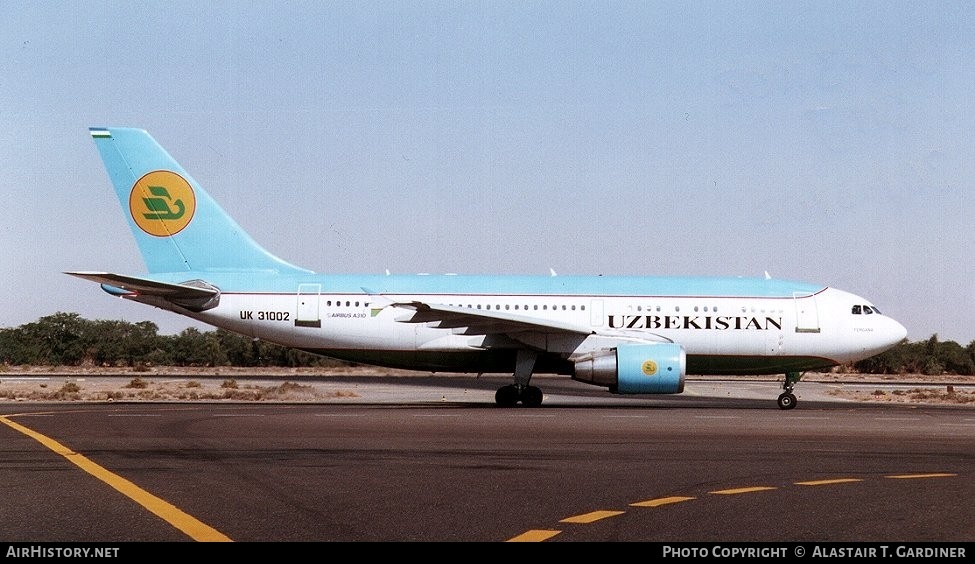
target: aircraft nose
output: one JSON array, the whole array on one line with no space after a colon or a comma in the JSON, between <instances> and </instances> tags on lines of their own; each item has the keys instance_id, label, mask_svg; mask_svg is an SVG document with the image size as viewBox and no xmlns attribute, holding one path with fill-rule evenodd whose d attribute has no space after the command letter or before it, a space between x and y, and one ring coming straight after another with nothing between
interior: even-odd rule
<instances>
[{"instance_id":1,"label":"aircraft nose","mask_svg":"<svg viewBox=\"0 0 975 564\"><path fill-rule=\"evenodd\" d=\"M907 329L902 324L895 320L889 318L889 325L885 332L891 345L896 345L905 339L907 335Z\"/></svg>"},{"instance_id":2,"label":"aircraft nose","mask_svg":"<svg viewBox=\"0 0 975 564\"><path fill-rule=\"evenodd\" d=\"M907 334L906 328L896 320L885 316L874 316L872 328L865 333L859 333L860 353L870 356L882 353L892 348L903 341Z\"/></svg>"}]
</instances>

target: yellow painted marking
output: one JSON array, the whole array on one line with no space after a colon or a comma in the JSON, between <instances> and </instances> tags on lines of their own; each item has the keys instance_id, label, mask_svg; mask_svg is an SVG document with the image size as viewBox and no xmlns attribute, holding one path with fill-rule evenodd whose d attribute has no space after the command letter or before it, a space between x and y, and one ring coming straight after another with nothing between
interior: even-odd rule
<instances>
[{"instance_id":1,"label":"yellow painted marking","mask_svg":"<svg viewBox=\"0 0 975 564\"><path fill-rule=\"evenodd\" d=\"M757 492L762 491L774 490L778 488L772 487L767 487L762 486L758 487L751 487L722 490L713 491L708 493L719 495L733 495L737 494Z\"/></svg>"},{"instance_id":2,"label":"yellow painted marking","mask_svg":"<svg viewBox=\"0 0 975 564\"><path fill-rule=\"evenodd\" d=\"M674 497L658 498L630 504L631 506L640 507L657 507L665 505L678 503L695 499L692 497L678 497Z\"/></svg>"},{"instance_id":3,"label":"yellow painted marking","mask_svg":"<svg viewBox=\"0 0 975 564\"><path fill-rule=\"evenodd\" d=\"M530 530L510 539L505 542L540 542L548 539L560 533L562 531L554 530Z\"/></svg>"},{"instance_id":4,"label":"yellow painted marking","mask_svg":"<svg viewBox=\"0 0 975 564\"><path fill-rule=\"evenodd\" d=\"M562 523L578 523L585 524L620 515L626 512L605 510L603 511L596 511L567 518L560 521ZM531 530L510 539L506 542L540 542L548 539L560 533L558 530ZM630 504L634 507L657 507L697 499L692 497L674 496L647 500ZM795 485L813 486L863 482L863 479L853 478L836 478L830 479L795 482ZM708 492L717 495L730 495L775 490L779 488L768 486L757 486L722 490ZM885 477L892 479L903 479L945 477L952 477L958 475L949 473L933 473L930 474L894 475Z\"/></svg>"},{"instance_id":5,"label":"yellow painted marking","mask_svg":"<svg viewBox=\"0 0 975 564\"><path fill-rule=\"evenodd\" d=\"M109 485L197 541L216 542L232 542L230 538L165 501L147 492L131 482L111 472L54 440L12 421L4 416L0 416L0 422L17 431L33 439L93 476Z\"/></svg>"},{"instance_id":6,"label":"yellow painted marking","mask_svg":"<svg viewBox=\"0 0 975 564\"><path fill-rule=\"evenodd\" d=\"M617 516L624 513L623 511L594 511L588 513L563 519L559 522L568 523L592 523L599 520Z\"/></svg>"},{"instance_id":7,"label":"yellow painted marking","mask_svg":"<svg viewBox=\"0 0 975 564\"><path fill-rule=\"evenodd\" d=\"M862 479L844 478L840 479L836 479L820 480L812 481L796 482L797 485L806 485L810 486L827 485L838 484L843 483L862 482Z\"/></svg>"}]
</instances>

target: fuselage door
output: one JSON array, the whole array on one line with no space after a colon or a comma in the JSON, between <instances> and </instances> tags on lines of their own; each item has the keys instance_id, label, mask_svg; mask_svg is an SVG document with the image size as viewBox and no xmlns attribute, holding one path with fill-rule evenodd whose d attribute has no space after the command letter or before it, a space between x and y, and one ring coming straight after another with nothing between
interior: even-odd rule
<instances>
[{"instance_id":1,"label":"fuselage door","mask_svg":"<svg viewBox=\"0 0 975 564\"><path fill-rule=\"evenodd\" d=\"M820 333L820 327L816 297L815 295L794 295L794 301L796 312L796 333Z\"/></svg>"},{"instance_id":2,"label":"fuselage door","mask_svg":"<svg viewBox=\"0 0 975 564\"><path fill-rule=\"evenodd\" d=\"M604 320L604 313L603 300L599 299L593 299L591 302L591 307L590 311L592 327L597 328L602 327Z\"/></svg>"},{"instance_id":3,"label":"fuselage door","mask_svg":"<svg viewBox=\"0 0 975 564\"><path fill-rule=\"evenodd\" d=\"M297 305L295 323L295 327L321 327L321 322L319 310L319 305L321 288L321 284L301 284L298 286L297 301Z\"/></svg>"}]
</instances>

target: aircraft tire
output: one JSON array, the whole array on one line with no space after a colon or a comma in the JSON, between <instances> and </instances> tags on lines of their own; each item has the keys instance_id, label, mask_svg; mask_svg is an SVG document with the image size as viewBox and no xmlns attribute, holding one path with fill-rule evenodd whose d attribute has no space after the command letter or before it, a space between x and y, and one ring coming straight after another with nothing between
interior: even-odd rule
<instances>
[{"instance_id":1,"label":"aircraft tire","mask_svg":"<svg viewBox=\"0 0 975 564\"><path fill-rule=\"evenodd\" d=\"M532 386L528 386L523 390L521 399L522 403L525 407L538 407L542 404L543 398L542 392L539 387Z\"/></svg>"},{"instance_id":2,"label":"aircraft tire","mask_svg":"<svg viewBox=\"0 0 975 564\"><path fill-rule=\"evenodd\" d=\"M517 388L513 385L507 385L509 386L504 386L498 389L495 396L496 404L500 407L512 407L517 404L519 397Z\"/></svg>"},{"instance_id":3,"label":"aircraft tire","mask_svg":"<svg viewBox=\"0 0 975 564\"><path fill-rule=\"evenodd\" d=\"M778 405L780 409L787 410L792 409L796 406L797 400L796 396L791 393L782 393L778 398Z\"/></svg>"}]
</instances>

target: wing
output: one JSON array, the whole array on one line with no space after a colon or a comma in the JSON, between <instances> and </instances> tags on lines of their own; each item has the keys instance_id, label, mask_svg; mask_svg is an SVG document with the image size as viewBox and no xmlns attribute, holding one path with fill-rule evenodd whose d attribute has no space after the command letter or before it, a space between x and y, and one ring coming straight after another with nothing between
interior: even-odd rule
<instances>
[{"instance_id":1,"label":"wing","mask_svg":"<svg viewBox=\"0 0 975 564\"><path fill-rule=\"evenodd\" d=\"M409 323L426 323L438 328L463 329L456 333L469 335L506 334L529 332L566 333L584 336L594 333L593 328L550 320L545 320L498 311L479 310L447 305L431 304L415 301L403 303L390 303L391 307L404 310L413 310L397 318L397 321Z\"/></svg>"},{"instance_id":2,"label":"wing","mask_svg":"<svg viewBox=\"0 0 975 564\"><path fill-rule=\"evenodd\" d=\"M588 326L493 310L474 309L442 304L433 304L420 301L397 302L367 287L360 288L373 299L375 305L384 308L390 307L404 311L404 315L397 317L397 321L407 323L426 323L433 327L454 329L453 334L476 335L504 335L529 345L533 335L555 334L583 339L597 336L597 341L606 342L673 342L666 337L644 331L599 329Z\"/></svg>"},{"instance_id":3,"label":"wing","mask_svg":"<svg viewBox=\"0 0 975 564\"><path fill-rule=\"evenodd\" d=\"M560 343L564 355L585 354L614 348L623 343L671 343L670 339L651 332L600 328L492 310L478 310L455 306L414 301L408 302L393 302L384 297L368 292L378 305L386 301L384 306L404 311L395 321L406 323L426 323L432 327L450 329L454 335L484 336L489 338L500 337L501 340L491 339L481 346L488 348L511 348L512 342L534 349L549 349L555 343Z\"/></svg>"}]
</instances>

